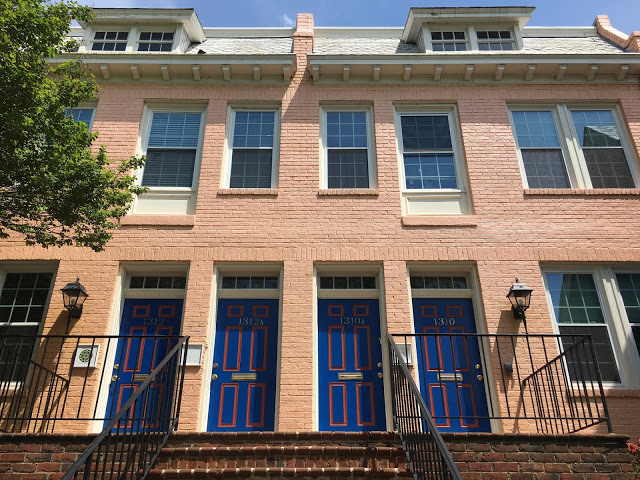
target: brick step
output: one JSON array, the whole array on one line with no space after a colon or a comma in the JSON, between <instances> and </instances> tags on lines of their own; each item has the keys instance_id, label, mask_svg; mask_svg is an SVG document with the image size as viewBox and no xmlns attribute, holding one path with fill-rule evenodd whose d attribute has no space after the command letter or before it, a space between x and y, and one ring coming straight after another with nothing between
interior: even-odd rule
<instances>
[{"instance_id":1,"label":"brick step","mask_svg":"<svg viewBox=\"0 0 640 480\"><path fill-rule=\"evenodd\" d=\"M152 469L146 479L151 480L169 480L223 478L251 478L255 479L293 477L303 480L315 480L344 479L361 480L374 478L379 479L398 479L413 478L411 472L403 469L393 468L385 468L375 469L359 467L343 468L319 468L237 468L233 469L215 468L208 469L204 468L194 469Z\"/></svg>"},{"instance_id":2,"label":"brick step","mask_svg":"<svg viewBox=\"0 0 640 480\"><path fill-rule=\"evenodd\" d=\"M217 478L223 477L236 478L263 478L290 477L315 479L344 478L360 479L369 478L411 478L406 456L397 435L390 432L345 433L341 432L259 432L225 433L178 433L171 436L149 475L149 480Z\"/></svg>"}]
</instances>

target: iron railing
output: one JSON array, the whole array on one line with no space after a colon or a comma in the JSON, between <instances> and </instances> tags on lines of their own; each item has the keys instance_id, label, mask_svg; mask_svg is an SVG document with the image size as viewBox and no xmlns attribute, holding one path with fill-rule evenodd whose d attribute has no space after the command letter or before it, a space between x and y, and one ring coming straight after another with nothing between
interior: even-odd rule
<instances>
[{"instance_id":1,"label":"iron railing","mask_svg":"<svg viewBox=\"0 0 640 480\"><path fill-rule=\"evenodd\" d=\"M102 336L46 335L34 336L2 335L0 339L0 432L15 432L52 433L100 431L108 420L112 419L128 395L142 384L149 374L183 337L175 336Z\"/></svg>"},{"instance_id":2,"label":"iron railing","mask_svg":"<svg viewBox=\"0 0 640 480\"><path fill-rule=\"evenodd\" d=\"M408 368L405 358L395 341L392 335L387 334L388 341L391 376L392 406L394 426L398 433L402 442L414 476L415 480L461 480L461 476L451 455L436 426Z\"/></svg>"},{"instance_id":3,"label":"iron railing","mask_svg":"<svg viewBox=\"0 0 640 480\"><path fill-rule=\"evenodd\" d=\"M65 474L61 480L81 478L87 480L144 479L150 470L172 432L177 428L184 377L184 366L182 355L188 344L188 337L181 337L175 343L167 355L146 378L109 422L98 436Z\"/></svg>"},{"instance_id":4,"label":"iron railing","mask_svg":"<svg viewBox=\"0 0 640 480\"><path fill-rule=\"evenodd\" d=\"M421 392L428 392L425 399L435 423L441 430L459 431L472 424L490 430L491 419L501 420L503 431L521 432L534 429L541 433L564 434L572 433L604 423L611 433L611 425L602 384L602 379L591 335L494 334L427 333L423 334L392 334L404 356L411 356L414 347L417 364L417 377ZM470 395L486 397L487 407L483 413ZM478 352L477 360L473 360L473 351Z\"/></svg>"}]
</instances>

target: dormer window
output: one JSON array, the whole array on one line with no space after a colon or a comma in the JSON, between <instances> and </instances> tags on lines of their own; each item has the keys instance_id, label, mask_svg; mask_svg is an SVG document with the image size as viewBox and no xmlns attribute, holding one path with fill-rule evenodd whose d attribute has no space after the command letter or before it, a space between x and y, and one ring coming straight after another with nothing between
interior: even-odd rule
<instances>
[{"instance_id":1,"label":"dormer window","mask_svg":"<svg viewBox=\"0 0 640 480\"><path fill-rule=\"evenodd\" d=\"M92 51L125 51L129 33L128 31L96 31L94 35L92 46Z\"/></svg>"},{"instance_id":2,"label":"dormer window","mask_svg":"<svg viewBox=\"0 0 640 480\"><path fill-rule=\"evenodd\" d=\"M478 30L476 33L478 45L478 49L482 51L509 51L514 50L514 45L513 38L509 30Z\"/></svg>"},{"instance_id":3,"label":"dormer window","mask_svg":"<svg viewBox=\"0 0 640 480\"><path fill-rule=\"evenodd\" d=\"M174 39L174 32L162 32L142 31L140 34L137 51L153 52L169 52L172 50Z\"/></svg>"},{"instance_id":4,"label":"dormer window","mask_svg":"<svg viewBox=\"0 0 640 480\"><path fill-rule=\"evenodd\" d=\"M468 47L466 31L462 30L456 31L432 31L431 35L432 51L466 51Z\"/></svg>"}]
</instances>

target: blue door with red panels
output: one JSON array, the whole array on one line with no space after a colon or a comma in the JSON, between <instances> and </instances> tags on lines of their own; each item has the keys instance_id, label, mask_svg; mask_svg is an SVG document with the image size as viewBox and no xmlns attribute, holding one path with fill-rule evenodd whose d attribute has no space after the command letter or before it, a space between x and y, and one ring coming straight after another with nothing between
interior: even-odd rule
<instances>
[{"instance_id":1,"label":"blue door with red panels","mask_svg":"<svg viewBox=\"0 0 640 480\"><path fill-rule=\"evenodd\" d=\"M165 336L180 336L183 305L183 299L127 299L124 303L119 335L130 337L118 339L105 418L112 418L177 343L177 338L161 338ZM153 401L144 406L138 401L136 412L132 411L126 427L135 430L142 426L135 425L134 418L141 416L141 408L158 408L162 405L171 405L172 379L165 376L158 376L158 381L152 384L149 398L162 398L160 402ZM136 337L161 335L158 339ZM158 417L152 412L147 412L149 418ZM146 425L143 427L153 427L153 425Z\"/></svg>"},{"instance_id":2,"label":"blue door with red panels","mask_svg":"<svg viewBox=\"0 0 640 480\"><path fill-rule=\"evenodd\" d=\"M275 400L277 364L278 318L278 299L219 299L211 381L208 431L273 431L275 423Z\"/></svg>"},{"instance_id":3,"label":"blue door with red panels","mask_svg":"<svg viewBox=\"0 0 640 480\"><path fill-rule=\"evenodd\" d=\"M456 337L448 334L476 334L476 327L471 298L461 299L413 299L415 332L428 335L419 338L416 344L421 392L439 430L446 432L491 432L482 365L477 337ZM439 337L433 334L446 334Z\"/></svg>"},{"instance_id":4,"label":"blue door with red panels","mask_svg":"<svg viewBox=\"0 0 640 480\"><path fill-rule=\"evenodd\" d=\"M385 431L386 427L382 370L382 354L380 340L379 300L369 299L345 300L322 299L318 300L318 348L319 400L319 431Z\"/></svg>"}]
</instances>

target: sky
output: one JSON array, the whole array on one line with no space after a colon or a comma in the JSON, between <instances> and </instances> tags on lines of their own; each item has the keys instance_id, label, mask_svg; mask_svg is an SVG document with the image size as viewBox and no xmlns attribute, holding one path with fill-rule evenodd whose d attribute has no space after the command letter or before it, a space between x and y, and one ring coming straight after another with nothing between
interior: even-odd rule
<instances>
[{"instance_id":1,"label":"sky","mask_svg":"<svg viewBox=\"0 0 640 480\"><path fill-rule=\"evenodd\" d=\"M404 27L410 7L449 6L500 6L521 5L537 7L528 26L591 26L597 14L607 14L614 27L627 34L634 30L640 30L640 0L530 0L526 1L510 0L462 0L458 1L438 0L431 2L416 0L222 0L193 0L187 1L165 0L86 0L79 2L95 7L180 8L194 8L203 27L294 27L297 13L314 13L315 26L389 26Z\"/></svg>"}]
</instances>

